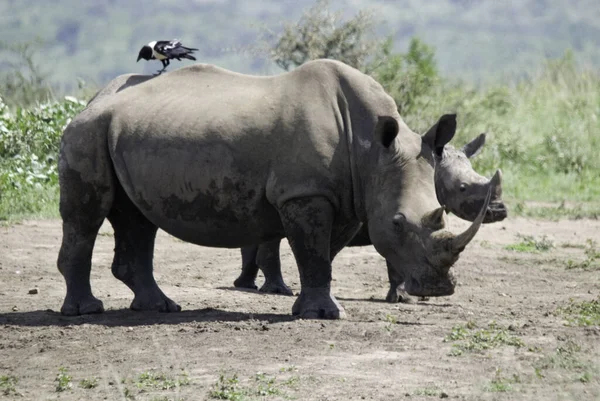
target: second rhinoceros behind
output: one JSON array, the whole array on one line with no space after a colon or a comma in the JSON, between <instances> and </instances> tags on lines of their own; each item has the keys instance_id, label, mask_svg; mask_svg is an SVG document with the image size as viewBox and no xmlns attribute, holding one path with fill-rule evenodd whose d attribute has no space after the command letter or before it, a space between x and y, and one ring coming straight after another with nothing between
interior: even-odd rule
<instances>
[{"instance_id":1,"label":"second rhinoceros behind","mask_svg":"<svg viewBox=\"0 0 600 401\"><path fill-rule=\"evenodd\" d=\"M491 197L483 222L488 223L502 221L508 214L502 199L501 173L499 169L491 180L480 175L473 168L469 160L480 152L485 143L485 134L481 134L459 149L448 144L440 149L434 149L435 171L435 185L437 198L440 204L444 205L446 210L468 221L474 221L482 208L491 186ZM279 251L280 242L276 240L259 245L242 249L242 270L239 277L234 282L235 287L257 289L255 282L259 268L263 273L265 281L259 291L292 296L292 292L282 278ZM404 281L403 277L387 263L390 288L386 297L387 302L397 302L410 300L403 289ZM364 246L372 244L366 225L365 224L347 246ZM442 120L451 123L451 127L456 127L454 116L444 116ZM424 142L439 126L440 122L432 127L423 137Z\"/></svg>"},{"instance_id":2,"label":"second rhinoceros behind","mask_svg":"<svg viewBox=\"0 0 600 401\"><path fill-rule=\"evenodd\" d=\"M342 63L322 60L310 62L289 73L270 77L248 76L201 64L176 70L91 102L66 128L62 138L59 161L60 211L63 222L63 237L57 265L66 280L67 292L61 312L68 315L101 312L104 304L93 296L90 284L91 254L98 231L106 217L115 229L115 253L111 271L134 292L133 309L175 311L181 308L162 292L153 277L153 242L158 228L188 242L206 246L240 248L287 236L298 264L302 287L291 312L307 318L340 318L345 312L331 294L331 260L366 221L376 250L406 277L406 290L412 295L447 295L453 293L455 284L450 269L482 223L487 203L470 229L456 236L445 230L445 215L435 196L432 149L404 124L393 101L373 79ZM435 147L442 146L453 136L441 128L431 140Z\"/></svg>"}]
</instances>

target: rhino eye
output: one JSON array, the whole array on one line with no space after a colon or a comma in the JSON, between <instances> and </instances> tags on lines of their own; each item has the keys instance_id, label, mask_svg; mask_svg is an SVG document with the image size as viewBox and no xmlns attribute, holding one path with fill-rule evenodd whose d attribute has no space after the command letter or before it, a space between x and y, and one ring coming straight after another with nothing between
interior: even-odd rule
<instances>
[{"instance_id":1,"label":"rhino eye","mask_svg":"<svg viewBox=\"0 0 600 401\"><path fill-rule=\"evenodd\" d=\"M402 213L398 213L394 216L393 221L393 223L397 230L398 229L402 229L404 222L405 224L406 219L405 215Z\"/></svg>"},{"instance_id":2,"label":"rhino eye","mask_svg":"<svg viewBox=\"0 0 600 401\"><path fill-rule=\"evenodd\" d=\"M460 187L459 188L460 192L462 192L466 191L467 187L465 183L461 183Z\"/></svg>"}]
</instances>

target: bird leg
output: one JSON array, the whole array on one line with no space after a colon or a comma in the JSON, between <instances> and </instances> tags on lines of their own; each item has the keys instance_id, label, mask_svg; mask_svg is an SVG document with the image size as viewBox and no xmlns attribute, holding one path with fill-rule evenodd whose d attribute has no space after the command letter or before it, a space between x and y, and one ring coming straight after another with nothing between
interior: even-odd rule
<instances>
[{"instance_id":1,"label":"bird leg","mask_svg":"<svg viewBox=\"0 0 600 401\"><path fill-rule=\"evenodd\" d=\"M160 60L163 66L163 68L161 70L157 71L157 75L159 75L166 70L167 66L170 64L169 59L163 59L165 60Z\"/></svg>"}]
</instances>

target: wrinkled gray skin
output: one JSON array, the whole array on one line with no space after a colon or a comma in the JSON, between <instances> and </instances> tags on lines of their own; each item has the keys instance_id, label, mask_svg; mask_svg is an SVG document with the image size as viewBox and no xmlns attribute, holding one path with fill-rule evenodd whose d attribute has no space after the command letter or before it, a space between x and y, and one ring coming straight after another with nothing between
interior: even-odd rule
<instances>
[{"instance_id":1,"label":"wrinkled gray skin","mask_svg":"<svg viewBox=\"0 0 600 401\"><path fill-rule=\"evenodd\" d=\"M434 151L435 165L435 181L436 193L439 203L445 206L446 211L451 212L467 221L474 221L482 207L487 195L488 187L492 186L492 195L483 223L490 223L503 220L507 215L507 210L502 200L501 173L499 169L491 180L480 175L473 169L469 159L479 153L485 144L485 134L481 134L459 149L447 144L441 151ZM258 246L243 248L241 252L242 256L242 271L240 275L234 282L235 287L256 289L255 281L259 268L263 272L265 279L264 285L260 288L261 292L289 295L294 295L282 278L279 251L280 242L276 240ZM388 273L390 284L390 289L386 297L387 302L413 302L403 289L403 280L388 263ZM365 225L350 242L346 246L364 246L372 244L367 230Z\"/></svg>"},{"instance_id":2,"label":"wrinkled gray skin","mask_svg":"<svg viewBox=\"0 0 600 401\"><path fill-rule=\"evenodd\" d=\"M155 234L158 228L188 242L206 246L240 248L288 237L298 265L302 290L291 312L305 318L341 318L345 312L330 292L332 259L357 232L362 222L368 222L370 237L376 248L406 280L406 292L419 296L452 295L455 284L450 269L482 223L487 203L470 228L457 236L445 230L445 213L435 198L432 149L440 149L453 137L454 116L445 116L423 139L408 128L397 113L395 103L373 79L335 60L312 61L289 73L271 77L246 76L201 63L134 84L109 96L98 96L64 129L59 158L60 210L63 221L63 238L57 264L66 281L67 291L61 312L66 315L103 312L103 303L92 295L90 277L92 249L100 226L107 217L115 231L115 254L111 271L134 292L133 310L180 311L180 307L165 295L154 280L152 263Z\"/></svg>"}]
</instances>

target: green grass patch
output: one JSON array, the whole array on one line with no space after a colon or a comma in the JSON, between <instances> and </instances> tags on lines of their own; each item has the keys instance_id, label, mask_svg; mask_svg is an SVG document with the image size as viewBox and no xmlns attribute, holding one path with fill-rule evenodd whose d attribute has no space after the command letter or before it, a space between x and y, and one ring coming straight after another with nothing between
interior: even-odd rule
<instances>
[{"instance_id":1,"label":"green grass patch","mask_svg":"<svg viewBox=\"0 0 600 401\"><path fill-rule=\"evenodd\" d=\"M514 385L522 382L518 374L513 374L510 376L503 375L501 369L497 369L495 375L495 376L485 388L485 391L492 392L510 392L514 390Z\"/></svg>"},{"instance_id":2,"label":"green grass patch","mask_svg":"<svg viewBox=\"0 0 600 401\"><path fill-rule=\"evenodd\" d=\"M600 378L597 367L593 362L586 359L586 353L582 350L580 345L572 341L566 341L558 346L555 350L553 354L545 356L535 362L533 366L536 377L541 380L580 382L585 384L592 382L598 382Z\"/></svg>"},{"instance_id":3,"label":"green grass patch","mask_svg":"<svg viewBox=\"0 0 600 401\"><path fill-rule=\"evenodd\" d=\"M16 390L16 386L18 382L18 378L14 376L10 375L2 375L0 378L0 390L2 394L7 396L14 395L20 395L20 393Z\"/></svg>"},{"instance_id":4,"label":"green grass patch","mask_svg":"<svg viewBox=\"0 0 600 401\"><path fill-rule=\"evenodd\" d=\"M190 380L186 372L182 373L179 377L175 377L162 373L150 371L146 371L138 375L135 380L135 384L138 389L145 389L170 390L189 385L190 384Z\"/></svg>"},{"instance_id":5,"label":"green grass patch","mask_svg":"<svg viewBox=\"0 0 600 401\"><path fill-rule=\"evenodd\" d=\"M590 301L575 302L572 298L567 305L556 310L559 315L565 316L570 324L578 326L600 326L600 297Z\"/></svg>"},{"instance_id":6,"label":"green grass patch","mask_svg":"<svg viewBox=\"0 0 600 401\"><path fill-rule=\"evenodd\" d=\"M539 239L533 236L523 235L518 235L520 242L512 244L505 246L505 249L513 251L535 253L548 251L554 247L554 243L545 235L540 238Z\"/></svg>"},{"instance_id":7,"label":"green grass patch","mask_svg":"<svg viewBox=\"0 0 600 401\"><path fill-rule=\"evenodd\" d=\"M453 327L451 333L445 337L444 341L453 343L449 356L457 356L461 355L465 352L471 352L480 353L487 350L503 346L511 346L519 348L525 345L521 339L510 333L508 329L493 322L486 327L478 327L475 322L470 321L463 325L457 325Z\"/></svg>"},{"instance_id":8,"label":"green grass patch","mask_svg":"<svg viewBox=\"0 0 600 401\"><path fill-rule=\"evenodd\" d=\"M211 390L209 393L209 397L214 399L234 401L243 401L246 395L246 389L242 388L240 385L239 379L237 374L234 374L228 377L225 373L221 373L217 382L213 385Z\"/></svg>"},{"instance_id":9,"label":"green grass patch","mask_svg":"<svg viewBox=\"0 0 600 401\"><path fill-rule=\"evenodd\" d=\"M224 372L219 375L217 382L213 384L208 396L213 399L236 401L240 401L269 398L274 397L286 399L291 399L282 388L297 388L299 379L296 375L283 380L277 377L260 372L242 383L237 373L229 374ZM290 372L290 370L284 369L280 373Z\"/></svg>"},{"instance_id":10,"label":"green grass patch","mask_svg":"<svg viewBox=\"0 0 600 401\"><path fill-rule=\"evenodd\" d=\"M562 202L560 204L553 206L534 206L528 205L524 202L520 201L510 211L515 215L537 219L556 221L563 219L577 220L586 218L589 219L600 219L600 204L592 202L578 204L571 206L566 206L566 203Z\"/></svg>"},{"instance_id":11,"label":"green grass patch","mask_svg":"<svg viewBox=\"0 0 600 401\"><path fill-rule=\"evenodd\" d=\"M88 378L82 379L79 383L79 387L85 389L92 389L97 387L99 383L99 379L95 377L93 378Z\"/></svg>"},{"instance_id":12,"label":"green grass patch","mask_svg":"<svg viewBox=\"0 0 600 401\"><path fill-rule=\"evenodd\" d=\"M421 396L438 397L444 398L448 397L443 397L442 394L445 394L438 386L434 385L429 385L427 386L422 388L416 389L413 393L414 395Z\"/></svg>"},{"instance_id":13,"label":"green grass patch","mask_svg":"<svg viewBox=\"0 0 600 401\"><path fill-rule=\"evenodd\" d=\"M67 369L63 367L59 367L59 372L55 378L56 386L55 388L56 392L64 392L64 391L72 389L73 385L72 384L72 378L68 373Z\"/></svg>"},{"instance_id":14,"label":"green grass patch","mask_svg":"<svg viewBox=\"0 0 600 401\"><path fill-rule=\"evenodd\" d=\"M575 261L571 259L567 260L566 264L566 268L569 269L596 270L600 270L600 251L597 242L591 239L588 239L583 247L585 256L584 259Z\"/></svg>"}]
</instances>

